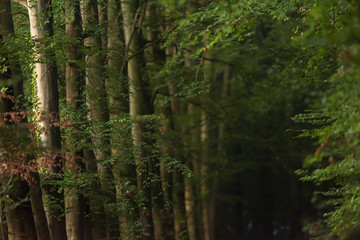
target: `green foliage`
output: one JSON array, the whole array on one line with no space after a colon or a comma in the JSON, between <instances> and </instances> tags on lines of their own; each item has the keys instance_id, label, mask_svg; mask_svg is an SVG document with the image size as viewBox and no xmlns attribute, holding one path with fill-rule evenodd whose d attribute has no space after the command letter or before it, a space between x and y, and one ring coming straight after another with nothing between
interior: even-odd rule
<instances>
[{"instance_id":1,"label":"green foliage","mask_svg":"<svg viewBox=\"0 0 360 240\"><path fill-rule=\"evenodd\" d=\"M359 112L358 101L359 97L358 58L358 44L359 36L357 35L359 26L358 16L359 8L358 3L351 1L327 1L325 2L315 2L309 13L305 22L305 30L303 36L297 39L300 49L313 50L304 55L306 70L304 77L312 76L313 82L321 91L316 102L313 106L314 112L296 116L295 120L312 124L313 128L304 132L301 136L307 136L317 139L319 146L314 154L308 157L303 165L311 170L299 173L304 175L302 179L306 181L312 181L318 184L329 184L333 187L323 193L328 197L328 204L335 208L325 214L327 226L331 229L331 234L341 234L359 221L358 209L359 187L358 177L359 173L358 154L359 138Z\"/></svg>"},{"instance_id":2,"label":"green foliage","mask_svg":"<svg viewBox=\"0 0 360 240\"><path fill-rule=\"evenodd\" d=\"M359 180L360 166L358 162L360 134L359 93L360 36L359 7L355 1L336 0L326 1L315 0L285 1L258 0L197 2L159 0L149 3L142 1L138 13L140 26L146 6L156 4L160 13L135 30L144 33L165 25L170 29L160 36L161 50L176 48L175 56L160 56L154 62L147 52L145 70L151 80L145 90L153 95L151 101L156 103L155 113L134 118L127 113L128 90L126 84L130 79L124 73L127 51L121 44L112 49L105 49L105 45L96 47L82 48L82 39L72 39L64 33L65 20L63 9L64 1L53 1L54 36L41 40L54 55L36 61L55 61L58 68L61 126L63 152L55 157L68 158L69 153L78 153L78 166L75 170L68 166L58 175L54 177L42 168L42 182L60 193L67 188L76 188L82 197L100 203L105 202L104 211L113 217L128 212L130 239L140 239L145 233L139 220L139 209L150 212L147 203L150 199L136 186L135 165L147 191L155 185L159 193L152 200L162 198L160 167L164 167L168 175L176 171L189 178L198 177L188 166L189 159L200 156L203 147L209 148L206 162L210 170L194 182L197 189L201 181L220 179L218 194L212 193L225 210L218 214L227 220L222 227L228 229L241 227L255 238L266 233L266 226L272 226L271 237L275 232L280 236L288 236L297 223L296 194L296 178L292 172L301 166L301 158L305 169L296 171L304 181L312 181L324 190L322 196L314 196L319 211L327 212L325 221L331 233L325 231L321 234L339 234L359 222ZM82 70L83 79L86 67L101 68L107 81L108 95L114 98L116 91L122 91L117 103L111 106L112 120L104 123L91 118L85 100L86 88L82 87L83 96L79 96L80 106L76 111L68 106L65 99L65 83L64 67L73 64ZM5 73L9 67L8 63L19 59L25 81L25 93L30 103L28 108L36 108L33 60L35 55L33 47L40 44L30 38L26 9L14 3L13 10L17 36L12 36L0 44L0 61L0 73ZM16 141L24 152L23 161L29 155L40 156L45 154L32 134L30 139L26 131L14 133L12 128L0 125L1 136L11 140L1 143L1 150L14 147ZM200 113L205 113L211 126L208 141L194 140L204 122ZM106 28L89 22L83 36L106 37ZM104 68L109 51L116 51L122 64L121 69ZM105 190L100 185L100 179L106 177L96 170L98 165L105 166L115 178L105 179L111 182ZM87 66L83 58L86 53L102 56L101 66ZM81 57L77 60L67 59L66 54L69 43L78 46ZM135 146L131 130L136 123L143 128L142 142ZM224 67L231 68L228 93L223 93ZM107 153L97 161L83 153L89 150ZM171 115L167 109L171 103L177 103L179 111ZM96 131L96 138L107 140L105 145L90 141ZM319 146L308 158L309 142ZM186 107L190 104L196 106L196 114L189 114ZM164 211L170 210L173 204L168 200L163 203ZM311 197L307 187L303 192L305 201ZM310 137L307 143L295 136L300 132L300 137ZM2 190L0 202L9 201ZM237 211L242 213L228 218L227 213ZM311 214L305 211L302 217L309 221ZM142 153L140 162L134 163L138 152ZM170 146L167 152L161 149L164 142ZM119 183L115 202L114 182ZM13 151L10 155L16 159L21 152ZM283 185L292 191L286 192L276 186ZM37 122L35 114L29 117L30 121ZM225 133L220 140L220 125ZM106 6L106 1L99 1L99 6ZM48 199L48 204L62 204ZM167 123L170 127L164 132L163 127ZM209 196L197 196L197 201ZM294 209L284 211L283 206ZM156 42L144 46L150 48ZM175 187L183 187L179 181ZM329 200L325 203L320 201L324 198Z\"/></svg>"}]
</instances>

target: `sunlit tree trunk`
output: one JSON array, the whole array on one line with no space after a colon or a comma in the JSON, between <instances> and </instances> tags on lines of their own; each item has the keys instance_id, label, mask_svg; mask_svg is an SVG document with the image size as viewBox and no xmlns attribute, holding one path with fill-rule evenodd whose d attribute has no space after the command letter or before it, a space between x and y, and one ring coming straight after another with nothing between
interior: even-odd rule
<instances>
[{"instance_id":1,"label":"sunlit tree trunk","mask_svg":"<svg viewBox=\"0 0 360 240\"><path fill-rule=\"evenodd\" d=\"M51 0L27 0L30 23L30 29L32 38L37 42L35 49L35 59L34 68L36 75L36 86L38 102L38 108L41 113L41 117L39 123L44 129L40 136L43 145L47 150L53 154L61 150L61 146L60 129L57 123L59 122L59 103L56 67L53 57L53 53L46 49L49 43L49 39L53 34L52 23L53 23L51 7ZM65 220L58 217L62 215L63 209L63 205L55 206L52 204L46 204L46 208L50 233L52 240L61 239L66 239ZM48 186L43 189L49 197L61 200L61 196L57 192L49 190ZM57 165L52 165L52 171L57 172L61 169L61 163L58 156L55 163Z\"/></svg>"},{"instance_id":2,"label":"sunlit tree trunk","mask_svg":"<svg viewBox=\"0 0 360 240\"><path fill-rule=\"evenodd\" d=\"M82 58L78 48L81 48L81 21L80 6L78 1L71 2L69 1L65 1L65 6L66 24L65 29L67 36L69 39L67 43L67 58L69 61L66 65L65 73L66 85L66 99L68 107L71 111L77 112L79 109L81 101L81 83L83 75L79 62ZM78 193L79 190L77 186L68 186L64 189L66 216L66 228L68 240L80 240L84 239L84 230L83 226L84 222L82 196ZM80 169L79 158L81 155L79 151L75 151L70 149L70 152L66 155L65 170L76 174ZM68 137L70 142L76 142L76 138L75 133Z\"/></svg>"},{"instance_id":3,"label":"sunlit tree trunk","mask_svg":"<svg viewBox=\"0 0 360 240\"><path fill-rule=\"evenodd\" d=\"M152 113L150 99L147 95L146 90L147 82L143 79L144 75L142 71L144 59L141 49L141 38L139 30L137 26L137 13L133 2L129 1L122 1L121 6L123 14L124 32L125 41L128 52L128 65L129 87L129 95L130 115L133 121L132 128L132 134L135 151L135 159L137 178L137 185L138 189L144 196L144 206L139 209L141 223L143 230L146 234L142 239L154 239L151 204L151 198L150 189L143 184L147 180L149 172L148 166L149 156L146 156L146 150L144 145L145 141L144 136L145 130L144 121L141 117L141 115Z\"/></svg>"}]
</instances>

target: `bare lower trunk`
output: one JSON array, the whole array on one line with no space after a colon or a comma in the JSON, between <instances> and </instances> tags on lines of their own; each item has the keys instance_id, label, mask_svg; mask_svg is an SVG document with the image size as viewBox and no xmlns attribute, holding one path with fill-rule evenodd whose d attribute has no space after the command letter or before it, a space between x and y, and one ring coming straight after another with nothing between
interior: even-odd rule
<instances>
[{"instance_id":1,"label":"bare lower trunk","mask_svg":"<svg viewBox=\"0 0 360 240\"><path fill-rule=\"evenodd\" d=\"M36 232L38 240L47 240L51 239L45 212L44 210L42 198L42 191L39 184L40 183L40 179L38 175L38 173L33 174L37 184L30 186L30 198L33 215L35 224Z\"/></svg>"},{"instance_id":2,"label":"bare lower trunk","mask_svg":"<svg viewBox=\"0 0 360 240\"><path fill-rule=\"evenodd\" d=\"M29 190L26 183L17 177L15 177L11 183L10 182L11 186L7 194L13 202L6 202L5 204L7 208L6 215L7 222L8 228L8 240L21 240L25 238L31 240L37 239L33 217L31 209L29 202L21 203L19 202L24 200ZM19 207L13 208L14 204L19 204Z\"/></svg>"}]
</instances>

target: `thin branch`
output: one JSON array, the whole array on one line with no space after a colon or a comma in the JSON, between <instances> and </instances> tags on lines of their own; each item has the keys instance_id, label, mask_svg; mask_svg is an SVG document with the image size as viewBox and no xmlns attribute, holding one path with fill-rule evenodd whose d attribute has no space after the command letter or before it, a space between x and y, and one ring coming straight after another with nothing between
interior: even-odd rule
<instances>
[{"instance_id":1,"label":"thin branch","mask_svg":"<svg viewBox=\"0 0 360 240\"><path fill-rule=\"evenodd\" d=\"M27 1L25 0L12 0L12 2L17 3L25 7L26 8L28 8Z\"/></svg>"}]
</instances>

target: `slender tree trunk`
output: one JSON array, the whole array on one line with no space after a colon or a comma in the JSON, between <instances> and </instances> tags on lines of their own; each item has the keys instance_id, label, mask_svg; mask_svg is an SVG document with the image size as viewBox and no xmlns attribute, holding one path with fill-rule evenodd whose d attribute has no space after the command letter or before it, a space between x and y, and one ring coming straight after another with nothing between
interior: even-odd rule
<instances>
[{"instance_id":1,"label":"slender tree trunk","mask_svg":"<svg viewBox=\"0 0 360 240\"><path fill-rule=\"evenodd\" d=\"M150 189L144 185L149 173L148 162L152 160L146 155L144 134L146 129L143 124L144 120L140 119L142 115L151 113L152 111L149 98L145 90L147 82L143 79L142 69L144 61L143 53L140 49L142 48L139 30L136 25L137 15L135 9L134 2L128 1L122 1L121 5L123 13L124 31L125 42L128 52L128 65L130 104L130 115L133 121L132 128L132 133L135 152L135 159L137 178L137 184L138 190L144 194L144 207L140 207L139 211L142 228L146 235L143 236L143 239L154 239L151 204L151 198Z\"/></svg>"},{"instance_id":2,"label":"slender tree trunk","mask_svg":"<svg viewBox=\"0 0 360 240\"><path fill-rule=\"evenodd\" d=\"M97 163L97 170L100 174L101 191L104 197L102 204L93 202L93 210L100 213L106 211L106 206L109 201L112 201L113 195L112 189L113 187L113 180L111 171L107 164L103 161L107 161L110 155L110 149L106 149L110 144L109 138L105 134L106 128L104 124L109 121L109 113L107 103L104 76L104 59L101 52L94 52L102 48L101 36L95 35L96 27L99 23L98 16L98 8L97 1L93 0L84 0L82 8L85 33L89 33L84 40L85 47L89 50L85 58L86 68L87 105L90 111L89 120L94 122L97 125L91 134L92 141L95 147L95 151L94 151ZM96 215L93 219L93 239L110 238L111 232L109 225L110 224L108 212L105 216Z\"/></svg>"},{"instance_id":3,"label":"slender tree trunk","mask_svg":"<svg viewBox=\"0 0 360 240\"><path fill-rule=\"evenodd\" d=\"M209 209L210 213L209 212L210 224L210 234L212 240L216 239L215 225L216 213L216 195L219 181L219 177L217 173L218 172L215 172L215 176L211 179L212 185L211 183L210 205ZM218 131L218 144L217 153L219 157L219 159L218 163L222 163L223 165L225 160L226 161L225 157L226 157L224 150L224 143L225 125L223 121L219 122ZM224 68L223 77L222 90L221 95L221 99L225 99L228 96L229 92L230 68L229 64ZM222 120L225 119L225 115L222 115Z\"/></svg>"},{"instance_id":4,"label":"slender tree trunk","mask_svg":"<svg viewBox=\"0 0 360 240\"><path fill-rule=\"evenodd\" d=\"M187 228L189 240L196 240L196 221L195 216L196 212L195 203L195 195L193 183L193 178L186 176L185 175L184 179L185 191L184 190L185 200L185 207L187 223ZM192 171L191 163L188 163L187 165Z\"/></svg>"},{"instance_id":5,"label":"slender tree trunk","mask_svg":"<svg viewBox=\"0 0 360 240\"><path fill-rule=\"evenodd\" d=\"M209 184L209 179L208 172L209 174L210 151L211 147L209 143L210 137L211 125L209 117L207 113L202 109L201 116L201 135L200 133L201 141L201 161L200 170L201 178L200 182L201 202L202 210L203 240L211 240L211 225L212 227L211 218L211 199L210 201L211 188ZM205 86L209 83L211 75L211 62L204 60L204 82ZM202 96L203 101L210 97L207 93Z\"/></svg>"},{"instance_id":6,"label":"slender tree trunk","mask_svg":"<svg viewBox=\"0 0 360 240\"><path fill-rule=\"evenodd\" d=\"M118 133L116 132L119 127L122 128L116 121L124 117L124 115L128 113L128 106L129 104L127 96L128 94L126 84L122 75L122 63L124 59L123 53L124 49L123 39L121 39L120 26L118 20L120 8L120 3L115 0L108 0L107 5L107 38L108 60L108 75L106 83L106 87L109 95L109 107L110 119L113 123L112 136L112 155L115 162L113 174L114 173L116 193L116 200L118 205L124 204L124 200L123 198L126 194L123 189L123 183L129 176L131 171L126 161L126 157L123 152L119 152L115 147L120 146L125 147L124 138L120 137ZM118 222L121 238L122 239L128 239L129 233L129 214L127 209L124 209L117 213L118 217ZM125 131L126 127L120 130Z\"/></svg>"},{"instance_id":7,"label":"slender tree trunk","mask_svg":"<svg viewBox=\"0 0 360 240\"><path fill-rule=\"evenodd\" d=\"M69 61L66 65L65 73L66 85L66 100L69 108L73 111L78 111L80 106L81 90L80 88L83 75L79 62L83 58L79 52L79 48L81 47L81 24L80 3L77 1L71 2L66 0L65 5L66 25L65 29L66 33L70 39L67 45L67 58ZM80 240L84 239L84 227L83 229L84 219L82 205L84 203L77 186L68 186L64 189L66 216L66 228L68 240ZM78 158L81 157L80 153L70 149L70 153L66 155L65 169L75 175L81 168ZM76 138L75 133L68 137L73 141L76 142ZM74 44L75 40L79 44Z\"/></svg>"},{"instance_id":8,"label":"slender tree trunk","mask_svg":"<svg viewBox=\"0 0 360 240\"><path fill-rule=\"evenodd\" d=\"M172 196L172 174L169 173L167 163L168 165L168 158L173 156L172 146L172 142L169 138L168 134L172 131L173 125L171 118L171 108L169 104L165 104L160 110L161 124L161 133L159 137L159 144L161 153L160 164L160 185L162 192L161 196L163 201L162 206L157 206L160 210L162 215L161 222L155 222L159 220L154 219L154 229L156 239L173 239L172 233L173 225L172 208L169 204L171 200ZM158 101L163 105L163 100L161 97ZM156 225L161 223L160 227ZM164 209L164 205L166 208Z\"/></svg>"},{"instance_id":9,"label":"slender tree trunk","mask_svg":"<svg viewBox=\"0 0 360 240\"><path fill-rule=\"evenodd\" d=\"M199 141L196 136L198 135L199 131L195 131L196 126L195 122L195 118L196 110L193 104L189 103L188 106L187 111L190 118L189 132L190 132L189 136L184 143L187 150L186 163L187 167L192 170L194 175L192 177L184 176L184 185L185 209L186 217L187 229L189 240L197 240L197 228L196 211L195 192L195 179L199 176L195 170L195 162L199 162L199 158L194 149ZM184 63L185 67L192 67L188 54L185 57L185 61Z\"/></svg>"},{"instance_id":10,"label":"slender tree trunk","mask_svg":"<svg viewBox=\"0 0 360 240\"><path fill-rule=\"evenodd\" d=\"M44 129L40 136L43 146L50 152L56 153L61 150L60 127L53 123L59 122L59 104L56 67L54 60L52 60L53 54L45 47L48 45L48 41L47 37L51 37L53 33L52 26L51 0L27 0L29 14L31 35L35 41L39 41L39 43L35 49L35 62L34 66L36 75L37 94L38 102L38 108L41 112L42 116L39 123ZM46 204L48 221L51 238L53 240L57 239L62 240L66 239L66 232L64 219L58 217L63 214L63 206L55 206L52 204ZM47 195L52 198L61 200L59 194L45 187L44 189ZM61 169L61 163L58 156L55 163L50 163L52 166L52 171L57 172Z\"/></svg>"},{"instance_id":11,"label":"slender tree trunk","mask_svg":"<svg viewBox=\"0 0 360 240\"><path fill-rule=\"evenodd\" d=\"M39 184L40 182L40 178L38 174L39 173L34 173L33 176L36 180L36 184L31 185L30 188L30 198L33 215L34 219L36 232L38 240L47 240L51 239L45 212L44 210L42 196L42 192L41 188Z\"/></svg>"},{"instance_id":12,"label":"slender tree trunk","mask_svg":"<svg viewBox=\"0 0 360 240\"><path fill-rule=\"evenodd\" d=\"M192 148L196 145L196 141L194 141L194 135L197 133L193 133L193 128L192 130L194 124L191 124L190 127L191 128L190 137L185 140L184 144L187 151L186 160L186 166L192 171L194 175L192 177L188 176L184 176L184 195L186 220L186 224L188 236L189 240L197 240L197 233L196 229L197 225L196 214L195 189L195 176L196 174L194 170L193 162L198 160L198 156L194 153ZM188 108L188 113L190 116L194 115L194 105L189 103ZM193 118L191 121L194 122Z\"/></svg>"},{"instance_id":13,"label":"slender tree trunk","mask_svg":"<svg viewBox=\"0 0 360 240\"><path fill-rule=\"evenodd\" d=\"M169 220L171 215L171 207L164 208L166 205L166 201L170 201L168 193L170 188L169 189L170 182L169 175L165 167L165 164L161 158L156 159L153 159L154 163L150 162L149 167L151 173L155 176L160 176L160 181L153 181L151 185L151 197L152 213L154 229L154 238L157 240L162 240L169 239L171 234L170 233L171 225ZM154 27L153 20L156 15L156 10L155 1L149 1L146 10L146 24L147 22L146 34L147 40L150 44L150 46L147 50L148 60L153 64L153 68L156 69L165 62L164 53L160 49L158 42L158 38L159 32L157 27ZM163 106L160 111L164 121L162 121L162 128L165 134L169 133L172 124L170 119L171 111L170 106ZM172 155L171 150L171 143L163 139L161 146L162 146L161 151L164 154ZM156 70L150 72L149 68L149 75L154 75ZM155 138L151 140L155 142ZM159 163L161 167L158 167ZM162 98L160 101L163 102Z\"/></svg>"},{"instance_id":14,"label":"slender tree trunk","mask_svg":"<svg viewBox=\"0 0 360 240\"><path fill-rule=\"evenodd\" d=\"M185 209L184 208L184 184L183 186L184 180L183 176L178 169L174 169L172 179L172 194L173 208L175 240L180 240L184 238L183 234L186 227L184 224ZM174 114L180 112L179 106L175 99L171 99L171 105L172 113ZM174 84L170 82L169 87L169 95L174 96L176 92ZM181 150L175 154L175 158L182 159L182 157L180 154ZM175 125L174 129L181 133L181 129L178 129ZM181 143L176 146L178 148L182 148Z\"/></svg>"},{"instance_id":15,"label":"slender tree trunk","mask_svg":"<svg viewBox=\"0 0 360 240\"><path fill-rule=\"evenodd\" d=\"M172 194L173 210L173 214L174 232L175 240L183 239L183 234L186 227L184 223L185 218L184 197L184 179L181 173L175 168L172 175ZM176 114L180 114L181 110L178 101L173 97L170 102L171 115L170 118L172 129L178 132L182 131L181 127L176 120ZM170 47L166 49L166 53L167 61L170 61L176 54L176 47ZM169 82L168 86L169 96L175 96L177 90L173 82ZM182 159L182 150L178 151L172 151L172 156L178 159ZM172 143L173 147L171 149L182 148L181 141L177 143Z\"/></svg>"},{"instance_id":16,"label":"slender tree trunk","mask_svg":"<svg viewBox=\"0 0 360 240\"><path fill-rule=\"evenodd\" d=\"M209 131L210 127L209 125L209 121L205 112L202 112L202 116L201 137L202 148L201 165L200 169L201 173L201 188L202 216L203 230L204 240L211 240L211 236L210 229L211 225L210 216L210 203L209 199L210 189L208 183L208 165L209 153L208 155L209 148L208 144L209 138Z\"/></svg>"}]
</instances>

